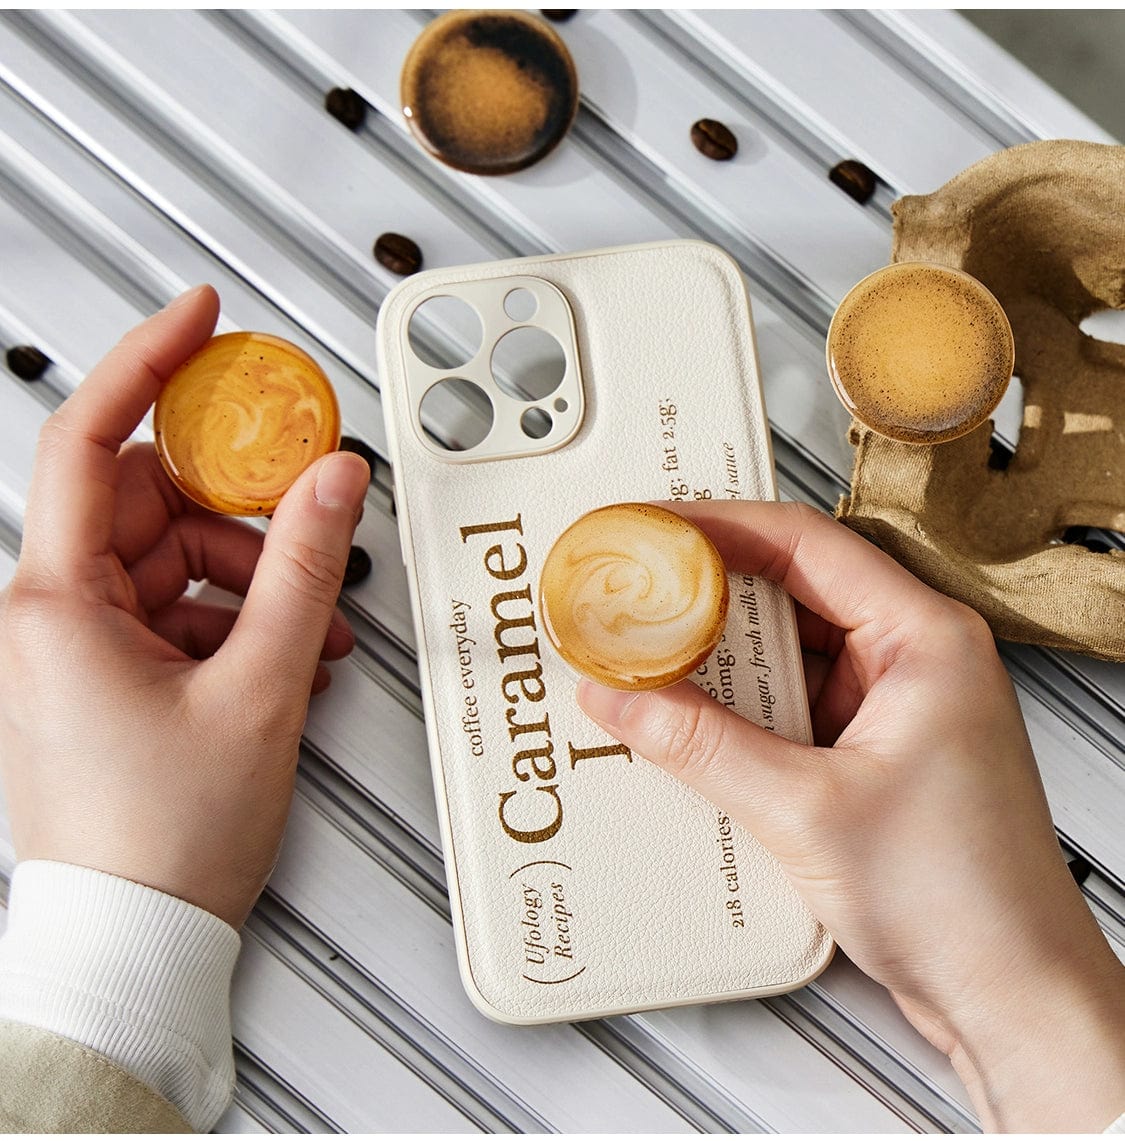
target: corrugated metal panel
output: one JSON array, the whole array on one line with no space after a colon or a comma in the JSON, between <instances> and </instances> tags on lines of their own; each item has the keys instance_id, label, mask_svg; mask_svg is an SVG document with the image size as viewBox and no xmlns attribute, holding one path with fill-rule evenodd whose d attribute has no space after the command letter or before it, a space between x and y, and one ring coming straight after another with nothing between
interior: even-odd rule
<instances>
[{"instance_id":1,"label":"corrugated metal panel","mask_svg":"<svg viewBox=\"0 0 1125 1141\"><path fill-rule=\"evenodd\" d=\"M397 280L369 255L374 236L389 228L419 240L429 266L685 235L715 240L737 257L750 284L783 493L830 507L847 482L846 419L823 378L823 338L833 306L853 280L887 260L891 201L900 193L926 191L997 147L1049 134L1105 139L1099 131L954 17L942 13L782 12L586 12L561 28L580 70L584 102L570 138L549 160L518 175L483 181L434 164L416 148L398 112L398 68L427 16L411 12L95 12L4 12L0 31L0 341L39 344L55 363L40 383L0 375L0 578L12 573L37 427L122 331L192 282L211 280L223 296L225 326L272 330L300 344L324 363L340 395L346 429L385 455L372 329L381 299ZM360 644L309 716L295 806L282 862L249 926L234 995L239 1097L222 1124L232 1131L335 1130L705 1132L965 1130L975 1122L949 1064L910 1029L884 992L841 958L810 988L778 999L527 1030L493 1026L472 1009L458 984L419 703L410 621L385 461L378 469L357 540L374 556L374 574L344 595ZM1120 951L1125 925L1122 747L1125 677L1121 668L1028 647L1006 648L1064 845L1093 863L1086 896ZM699 164L686 128L703 115L728 121L754 160L731 173ZM845 156L866 160L885 182L865 208L827 182L827 167ZM349 133L322 110L325 91L353 86L375 109L361 130ZM0 830L0 872L11 869L11 847Z\"/></svg>"}]
</instances>

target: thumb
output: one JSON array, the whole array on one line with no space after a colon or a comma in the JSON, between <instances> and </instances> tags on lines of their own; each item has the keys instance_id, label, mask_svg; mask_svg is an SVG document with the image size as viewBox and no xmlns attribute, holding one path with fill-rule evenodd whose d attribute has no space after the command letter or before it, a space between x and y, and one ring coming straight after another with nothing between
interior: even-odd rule
<instances>
[{"instance_id":1,"label":"thumb","mask_svg":"<svg viewBox=\"0 0 1125 1141\"><path fill-rule=\"evenodd\" d=\"M681 780L755 832L764 841L778 810L805 774L814 750L771 733L724 707L686 680L665 689L623 693L582 679L578 687L578 704L589 717L635 752Z\"/></svg>"},{"instance_id":2,"label":"thumb","mask_svg":"<svg viewBox=\"0 0 1125 1141\"><path fill-rule=\"evenodd\" d=\"M291 487L276 508L240 615L218 657L238 662L238 669L252 677L268 677L280 680L278 697L289 702L306 702L337 601L354 532L371 476L366 462L356 454L336 452L311 465Z\"/></svg>"}]
</instances>

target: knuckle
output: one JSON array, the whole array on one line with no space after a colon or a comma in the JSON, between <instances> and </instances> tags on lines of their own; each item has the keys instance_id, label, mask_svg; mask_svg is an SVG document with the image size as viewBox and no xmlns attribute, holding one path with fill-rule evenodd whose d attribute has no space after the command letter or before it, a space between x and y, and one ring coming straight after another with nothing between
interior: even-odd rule
<instances>
[{"instance_id":1,"label":"knuckle","mask_svg":"<svg viewBox=\"0 0 1125 1141\"><path fill-rule=\"evenodd\" d=\"M68 407L69 402L65 402L47 417L40 430L38 440L40 447L50 452L55 452L69 448L78 440L85 440L98 446L108 448L116 452L119 446L117 442L93 432L87 431L81 422L81 417L76 415L74 410Z\"/></svg>"},{"instance_id":2,"label":"knuckle","mask_svg":"<svg viewBox=\"0 0 1125 1141\"><path fill-rule=\"evenodd\" d=\"M61 408L52 412L43 423L38 434L38 450L49 455L55 452L69 436L65 414Z\"/></svg>"},{"instance_id":3,"label":"knuckle","mask_svg":"<svg viewBox=\"0 0 1125 1141\"><path fill-rule=\"evenodd\" d=\"M59 599L56 591L35 577L26 573L20 568L0 597L0 603L5 622L10 628L19 628L53 617L59 609Z\"/></svg>"},{"instance_id":4,"label":"knuckle","mask_svg":"<svg viewBox=\"0 0 1125 1141\"><path fill-rule=\"evenodd\" d=\"M779 504L779 509L789 525L790 534L788 543L774 551L762 569L763 576L774 581L783 581L798 558L798 552L810 533L827 525L835 525L826 515L814 507L802 501L789 501Z\"/></svg>"},{"instance_id":5,"label":"knuckle","mask_svg":"<svg viewBox=\"0 0 1125 1141\"><path fill-rule=\"evenodd\" d=\"M708 716L702 704L692 704L652 718L649 736L652 750L657 753L667 771L688 784L694 784L713 769L723 747L723 727L720 720Z\"/></svg>"},{"instance_id":6,"label":"knuckle","mask_svg":"<svg viewBox=\"0 0 1125 1141\"><path fill-rule=\"evenodd\" d=\"M241 679L240 684L232 689L230 696L232 704L229 723L238 724L251 745L260 746L288 744L300 736L307 711L305 707L289 699L288 687L279 685L273 670L267 672L251 673Z\"/></svg>"},{"instance_id":7,"label":"knuckle","mask_svg":"<svg viewBox=\"0 0 1125 1141\"><path fill-rule=\"evenodd\" d=\"M803 526L821 525L828 517L822 511L803 501L790 501L784 506Z\"/></svg>"},{"instance_id":8,"label":"knuckle","mask_svg":"<svg viewBox=\"0 0 1125 1141\"><path fill-rule=\"evenodd\" d=\"M282 550L281 574L288 584L303 595L334 604L340 589L344 568L341 559L332 553L306 543L298 543Z\"/></svg>"},{"instance_id":9,"label":"knuckle","mask_svg":"<svg viewBox=\"0 0 1125 1141\"><path fill-rule=\"evenodd\" d=\"M78 625L73 597L60 592L49 584L19 569L0 597L0 677L28 679L33 676L42 664L57 660L61 648L72 637Z\"/></svg>"},{"instance_id":10,"label":"knuckle","mask_svg":"<svg viewBox=\"0 0 1125 1141\"><path fill-rule=\"evenodd\" d=\"M961 644L966 648L966 652L975 660L979 662L987 657L998 657L994 635L986 620L976 611L970 607L959 602L953 603L955 622Z\"/></svg>"},{"instance_id":11,"label":"knuckle","mask_svg":"<svg viewBox=\"0 0 1125 1141\"><path fill-rule=\"evenodd\" d=\"M976 641L986 641L991 644L993 640L991 630L986 621L980 613L968 605L950 598L949 603L953 614L960 628L965 636Z\"/></svg>"},{"instance_id":12,"label":"knuckle","mask_svg":"<svg viewBox=\"0 0 1125 1141\"><path fill-rule=\"evenodd\" d=\"M991 630L984 618L973 608L959 601L936 593L932 601L932 611L926 623L930 631L938 634L943 642L955 653L966 653L976 655L995 652L995 641Z\"/></svg>"}]
</instances>

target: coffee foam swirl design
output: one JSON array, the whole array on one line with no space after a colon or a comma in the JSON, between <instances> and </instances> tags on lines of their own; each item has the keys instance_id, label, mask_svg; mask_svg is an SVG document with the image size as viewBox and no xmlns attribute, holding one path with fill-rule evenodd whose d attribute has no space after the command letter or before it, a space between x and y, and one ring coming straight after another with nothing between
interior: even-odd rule
<instances>
[{"instance_id":1,"label":"coffee foam swirl design","mask_svg":"<svg viewBox=\"0 0 1125 1141\"><path fill-rule=\"evenodd\" d=\"M541 579L540 604L548 637L559 653L576 670L604 684L624 689L646 689L671 684L696 669L717 644L724 628L728 601L727 578L721 559L706 536L691 523L676 514L647 504L622 504L600 509L582 517L561 536L546 559Z\"/></svg>"},{"instance_id":2,"label":"coffee foam swirl design","mask_svg":"<svg viewBox=\"0 0 1125 1141\"><path fill-rule=\"evenodd\" d=\"M186 494L208 508L230 514L269 514L294 480L315 460L338 446L340 427L336 398L326 377L313 360L290 343L264 334L232 333L214 338L174 373L157 402L155 418L158 451L170 475Z\"/></svg>"}]
</instances>

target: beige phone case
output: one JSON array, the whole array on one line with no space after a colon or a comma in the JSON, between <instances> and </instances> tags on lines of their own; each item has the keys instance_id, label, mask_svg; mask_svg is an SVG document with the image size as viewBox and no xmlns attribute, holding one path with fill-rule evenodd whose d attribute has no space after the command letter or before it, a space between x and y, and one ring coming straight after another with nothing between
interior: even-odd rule
<instances>
[{"instance_id":1,"label":"beige phone case","mask_svg":"<svg viewBox=\"0 0 1125 1141\"><path fill-rule=\"evenodd\" d=\"M543 638L535 603L541 563L558 533L592 507L625 500L712 498L775 499L776 490L747 296L740 270L724 252L702 242L678 241L431 271L411 277L387 298L379 318L379 357L403 551L411 587L428 733L462 977L473 1002L491 1018L522 1024L583 1019L658 1007L769 995L799 987L820 973L832 955L832 940L807 911L771 856L723 811L603 734L575 705L576 678ZM811 739L792 604L781 589L761 579L733 575L727 633L694 679L717 699L782 736ZM436 296L461 297L475 309L484 333L479 350L457 367L437 369L418 359L407 329L416 310ZM533 400L516 397L490 375L493 347L506 332L537 323L562 344L566 372L552 391L532 383ZM433 385L450 376L474 383L494 410L493 430L478 446L456 452L428 433L419 409ZM536 297L535 317L513 321L504 300L517 287ZM465 347L457 331L430 327L431 335Z\"/></svg>"}]
</instances>

